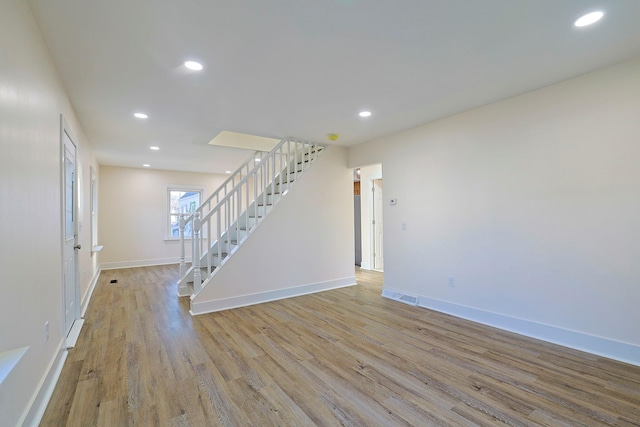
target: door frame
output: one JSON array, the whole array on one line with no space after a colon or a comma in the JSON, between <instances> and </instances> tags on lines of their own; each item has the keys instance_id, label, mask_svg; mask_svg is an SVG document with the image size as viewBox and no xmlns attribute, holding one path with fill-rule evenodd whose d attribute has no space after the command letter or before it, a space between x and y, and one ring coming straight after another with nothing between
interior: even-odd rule
<instances>
[{"instance_id":1,"label":"door frame","mask_svg":"<svg viewBox=\"0 0 640 427\"><path fill-rule=\"evenodd\" d=\"M79 179L78 172L78 161L77 150L78 146L75 135L61 113L60 118L60 175L61 215L61 268L62 302L61 306L62 312L62 321L61 323L62 335L65 341L71 329L66 330L67 321L66 310L66 295L64 271L65 253L65 243L66 239L65 232L65 141L65 133L74 147L74 167L73 196L74 235L74 247L79 243L79 230L78 211L79 213L78 186ZM74 273L75 277L74 284L74 307L72 327L75 322L80 319L81 310L80 305L80 289L79 270L78 249L74 249Z\"/></svg>"},{"instance_id":2,"label":"door frame","mask_svg":"<svg viewBox=\"0 0 640 427\"><path fill-rule=\"evenodd\" d=\"M383 174L381 170L380 172L369 175L366 176L366 185L364 190L368 192L367 199L368 223L366 229L369 236L369 245L370 247L368 265L365 267L374 271L375 267L374 250L375 252L374 229L372 221L374 217L374 203L372 191L375 180L383 180ZM384 223L384 214L383 216L383 225ZM379 271L383 271L384 267L383 268ZM384 209L384 202L382 207ZM362 195L362 188L361 193ZM384 234L384 227L383 232Z\"/></svg>"},{"instance_id":3,"label":"door frame","mask_svg":"<svg viewBox=\"0 0 640 427\"><path fill-rule=\"evenodd\" d=\"M384 205L384 193L383 186L380 184L380 190L382 194L380 201L381 206L376 206L377 196L375 190L377 181L383 181L381 176L380 178L375 178L370 181L372 189L371 206L371 214L370 218L372 219L371 236L371 266L373 270L380 271L384 271L383 250L383 242L379 243L377 242L377 238L379 227L380 225L382 228L382 235L384 232L384 217L383 213ZM382 220L376 216L376 212L380 212L382 216ZM376 250L377 246L382 252L382 257ZM377 257L379 260L381 265L379 266L376 261Z\"/></svg>"}]
</instances>

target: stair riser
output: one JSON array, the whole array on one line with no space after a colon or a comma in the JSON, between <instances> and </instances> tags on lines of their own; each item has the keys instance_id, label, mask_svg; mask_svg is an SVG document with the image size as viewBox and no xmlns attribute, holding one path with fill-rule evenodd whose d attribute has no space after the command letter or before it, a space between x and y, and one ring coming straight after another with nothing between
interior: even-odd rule
<instances>
[{"instance_id":1,"label":"stair riser","mask_svg":"<svg viewBox=\"0 0 640 427\"><path fill-rule=\"evenodd\" d=\"M230 253L238 246L232 243L222 242L221 244L221 248L224 252L229 253Z\"/></svg>"},{"instance_id":2,"label":"stair riser","mask_svg":"<svg viewBox=\"0 0 640 427\"><path fill-rule=\"evenodd\" d=\"M256 218L248 217L248 219L246 215L243 215L239 221L241 228L251 229L252 228L256 225L257 221L257 219Z\"/></svg>"},{"instance_id":3,"label":"stair riser","mask_svg":"<svg viewBox=\"0 0 640 427\"><path fill-rule=\"evenodd\" d=\"M229 231L228 236L229 236L231 240L235 240L239 241L243 239L247 234L247 230L239 230L233 229Z\"/></svg>"}]
</instances>

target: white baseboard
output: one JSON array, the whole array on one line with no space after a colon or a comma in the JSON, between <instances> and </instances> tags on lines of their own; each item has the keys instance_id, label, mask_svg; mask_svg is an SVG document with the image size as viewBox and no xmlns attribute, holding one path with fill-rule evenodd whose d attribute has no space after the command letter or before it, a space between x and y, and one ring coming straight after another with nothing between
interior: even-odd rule
<instances>
[{"instance_id":1,"label":"white baseboard","mask_svg":"<svg viewBox=\"0 0 640 427\"><path fill-rule=\"evenodd\" d=\"M93 277L91 281L88 289L82 301L81 308L81 318L84 318L90 300L93 292L97 283L103 267L99 267Z\"/></svg>"},{"instance_id":2,"label":"white baseboard","mask_svg":"<svg viewBox=\"0 0 640 427\"><path fill-rule=\"evenodd\" d=\"M36 427L38 426L46 409L62 370L68 354L66 349L65 340L63 339L60 345L60 349L50 363L33 396L29 403L25 412L18 425Z\"/></svg>"},{"instance_id":3,"label":"white baseboard","mask_svg":"<svg viewBox=\"0 0 640 427\"><path fill-rule=\"evenodd\" d=\"M383 289L382 296L405 303L409 303L400 299L402 295L417 297L415 305L486 325L567 347L635 365L640 367L640 346L607 338L523 319L461 305L428 297L412 295L405 292L392 289Z\"/></svg>"},{"instance_id":4,"label":"white baseboard","mask_svg":"<svg viewBox=\"0 0 640 427\"><path fill-rule=\"evenodd\" d=\"M196 315L220 311L268 302L303 295L334 289L356 285L355 275L350 277L317 283L303 285L265 292L202 302L191 302L191 307L190 314Z\"/></svg>"},{"instance_id":5,"label":"white baseboard","mask_svg":"<svg viewBox=\"0 0 640 427\"><path fill-rule=\"evenodd\" d=\"M103 270L108 270L126 268L130 268L152 266L161 265L176 264L180 264L180 257L174 258L164 258L160 259L140 260L129 261L113 262L109 262L101 264L100 269ZM184 261L191 263L190 257Z\"/></svg>"}]
</instances>

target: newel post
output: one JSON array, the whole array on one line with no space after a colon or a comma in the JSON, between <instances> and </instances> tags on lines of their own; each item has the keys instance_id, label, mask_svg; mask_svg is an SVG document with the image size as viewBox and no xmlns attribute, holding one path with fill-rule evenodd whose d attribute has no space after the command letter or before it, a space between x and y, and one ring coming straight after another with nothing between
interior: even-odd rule
<instances>
[{"instance_id":1,"label":"newel post","mask_svg":"<svg viewBox=\"0 0 640 427\"><path fill-rule=\"evenodd\" d=\"M179 220L179 226L180 248L180 278L184 277L186 273L185 250L184 232L185 226L185 219L183 215L180 215Z\"/></svg>"},{"instance_id":2,"label":"newel post","mask_svg":"<svg viewBox=\"0 0 640 427\"><path fill-rule=\"evenodd\" d=\"M192 259L192 263L194 275L193 274L194 293L197 293L201 288L201 280L200 257L200 237L201 227L200 212L195 212L194 217L192 231L192 238L194 243L193 248Z\"/></svg>"}]
</instances>

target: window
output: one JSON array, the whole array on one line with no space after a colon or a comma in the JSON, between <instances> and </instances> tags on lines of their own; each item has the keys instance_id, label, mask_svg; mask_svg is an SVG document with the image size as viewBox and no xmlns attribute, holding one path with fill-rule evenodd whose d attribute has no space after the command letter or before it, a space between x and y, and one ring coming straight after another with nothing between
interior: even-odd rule
<instances>
[{"instance_id":1,"label":"window","mask_svg":"<svg viewBox=\"0 0 640 427\"><path fill-rule=\"evenodd\" d=\"M94 167L90 165L90 205L91 237L91 249L92 253L101 250L102 247L98 245L98 186L96 173Z\"/></svg>"},{"instance_id":2,"label":"window","mask_svg":"<svg viewBox=\"0 0 640 427\"><path fill-rule=\"evenodd\" d=\"M168 188L168 216L169 220L168 229L168 239L178 239L180 236L179 231L180 216L176 214L185 213L189 214L194 212L200 205L202 193L202 189L172 188ZM192 229L191 224L187 224L184 234L186 238L191 238Z\"/></svg>"}]
</instances>

